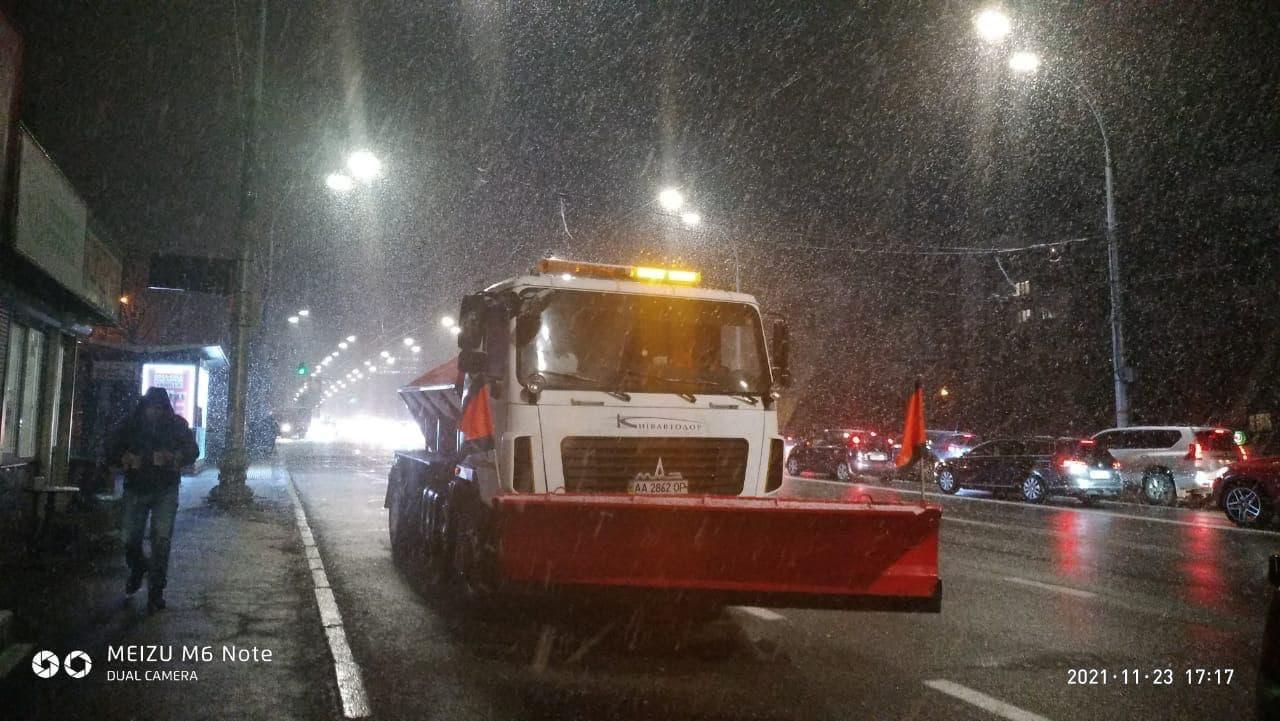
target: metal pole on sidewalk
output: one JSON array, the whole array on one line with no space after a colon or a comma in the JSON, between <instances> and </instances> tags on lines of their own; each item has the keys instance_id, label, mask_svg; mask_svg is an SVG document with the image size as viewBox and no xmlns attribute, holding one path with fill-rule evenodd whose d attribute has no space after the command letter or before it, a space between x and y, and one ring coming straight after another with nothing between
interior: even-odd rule
<instances>
[{"instance_id":1,"label":"metal pole on sidewalk","mask_svg":"<svg viewBox=\"0 0 1280 721\"><path fill-rule=\"evenodd\" d=\"M920 492L919 499L922 506L925 504L925 500L927 453L927 440L916 448L916 452L920 466ZM927 427L924 416L924 387L921 381L918 379L916 392L919 393L921 401L920 406L921 411L920 424L923 429Z\"/></svg>"},{"instance_id":2,"label":"metal pole on sidewalk","mask_svg":"<svg viewBox=\"0 0 1280 721\"><path fill-rule=\"evenodd\" d=\"M240 172L241 185L236 233L238 247L233 317L233 354L230 366L226 439L223 458L219 468L219 483L210 492L210 501L223 505L237 505L247 503L252 497L252 491L247 485L246 415L250 333L256 319L252 301L251 264L254 242L253 220L256 214L256 199L253 192L253 184L256 167L258 134L257 130L258 110L262 94L267 10L267 0L259 0L258 43L253 86L246 99L245 132Z\"/></svg>"}]
</instances>

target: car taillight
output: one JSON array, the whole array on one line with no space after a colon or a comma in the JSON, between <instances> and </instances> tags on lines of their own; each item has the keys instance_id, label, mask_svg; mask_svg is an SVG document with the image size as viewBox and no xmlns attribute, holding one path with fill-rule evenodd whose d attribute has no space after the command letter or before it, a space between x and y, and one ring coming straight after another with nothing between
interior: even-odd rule
<instances>
[{"instance_id":1,"label":"car taillight","mask_svg":"<svg viewBox=\"0 0 1280 721\"><path fill-rule=\"evenodd\" d=\"M1236 448L1239 455L1240 461L1248 460L1248 453L1245 447L1237 445Z\"/></svg>"},{"instance_id":2,"label":"car taillight","mask_svg":"<svg viewBox=\"0 0 1280 721\"><path fill-rule=\"evenodd\" d=\"M1198 442L1194 442L1189 445L1186 460L1192 460L1197 461L1203 459L1203 446Z\"/></svg>"},{"instance_id":3,"label":"car taillight","mask_svg":"<svg viewBox=\"0 0 1280 721\"><path fill-rule=\"evenodd\" d=\"M1088 465L1086 462L1072 458L1062 460L1061 465L1064 471L1073 475L1084 475L1088 469Z\"/></svg>"},{"instance_id":4,"label":"car taillight","mask_svg":"<svg viewBox=\"0 0 1280 721\"><path fill-rule=\"evenodd\" d=\"M1119 470L1121 469L1121 465L1119 461L1115 460L1114 459L1111 463L1111 468L1115 470Z\"/></svg>"},{"instance_id":5,"label":"car taillight","mask_svg":"<svg viewBox=\"0 0 1280 721\"><path fill-rule=\"evenodd\" d=\"M958 453L962 451L963 447L957 444L953 443L948 443L945 447L948 453Z\"/></svg>"}]
</instances>

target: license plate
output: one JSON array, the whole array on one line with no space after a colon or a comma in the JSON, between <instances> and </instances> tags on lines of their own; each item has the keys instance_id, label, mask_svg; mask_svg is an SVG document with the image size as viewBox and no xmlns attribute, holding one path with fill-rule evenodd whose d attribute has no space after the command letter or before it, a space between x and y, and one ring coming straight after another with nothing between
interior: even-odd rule
<instances>
[{"instance_id":1,"label":"license plate","mask_svg":"<svg viewBox=\"0 0 1280 721\"><path fill-rule=\"evenodd\" d=\"M627 487L628 493L640 495L647 494L688 494L688 481L680 480L673 481L629 481Z\"/></svg>"},{"instance_id":2,"label":"license plate","mask_svg":"<svg viewBox=\"0 0 1280 721\"><path fill-rule=\"evenodd\" d=\"M1089 471L1089 478L1096 480L1111 480L1112 477L1111 472L1104 470L1099 470L1095 469Z\"/></svg>"},{"instance_id":3,"label":"license plate","mask_svg":"<svg viewBox=\"0 0 1280 721\"><path fill-rule=\"evenodd\" d=\"M887 460L887 456L885 453L873 452L867 455L868 460L873 461L882 462Z\"/></svg>"}]
</instances>

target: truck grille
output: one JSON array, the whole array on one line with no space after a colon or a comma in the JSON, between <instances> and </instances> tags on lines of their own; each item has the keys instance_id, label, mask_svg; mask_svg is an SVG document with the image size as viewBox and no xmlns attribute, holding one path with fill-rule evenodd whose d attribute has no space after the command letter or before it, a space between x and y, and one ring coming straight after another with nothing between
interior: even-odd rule
<instances>
[{"instance_id":1,"label":"truck grille","mask_svg":"<svg viewBox=\"0 0 1280 721\"><path fill-rule=\"evenodd\" d=\"M663 473L668 479L677 475L688 483L690 494L740 495L743 489L749 445L745 439L723 438L630 438L608 437L569 437L562 440L561 449L566 492L587 492L626 493L628 484L639 475L653 476L661 463Z\"/></svg>"}]
</instances>

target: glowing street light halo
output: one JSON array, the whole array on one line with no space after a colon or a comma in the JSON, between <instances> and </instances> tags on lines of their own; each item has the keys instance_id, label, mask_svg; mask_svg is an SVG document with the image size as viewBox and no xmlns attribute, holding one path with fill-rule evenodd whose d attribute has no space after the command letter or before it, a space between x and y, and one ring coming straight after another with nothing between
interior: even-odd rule
<instances>
[{"instance_id":1,"label":"glowing street light halo","mask_svg":"<svg viewBox=\"0 0 1280 721\"><path fill-rule=\"evenodd\" d=\"M331 190L338 193L346 193L350 191L354 188L354 182L351 177L341 173L331 173L326 177L325 182L326 186Z\"/></svg>"},{"instance_id":2,"label":"glowing street light halo","mask_svg":"<svg viewBox=\"0 0 1280 721\"><path fill-rule=\"evenodd\" d=\"M382 163L373 153L367 150L358 150L349 155L347 161L347 169L355 179L368 183L381 175Z\"/></svg>"},{"instance_id":3,"label":"glowing street light halo","mask_svg":"<svg viewBox=\"0 0 1280 721\"><path fill-rule=\"evenodd\" d=\"M684 205L684 195L678 188L672 187L667 187L660 191L657 198L660 205L663 209L672 212L678 211Z\"/></svg>"},{"instance_id":4,"label":"glowing street light halo","mask_svg":"<svg viewBox=\"0 0 1280 721\"><path fill-rule=\"evenodd\" d=\"M1026 75L1032 74L1036 72L1040 66L1041 62L1040 58L1036 53L1028 51L1019 51L1014 53L1009 57L1008 64L1010 69L1016 73Z\"/></svg>"},{"instance_id":5,"label":"glowing street light halo","mask_svg":"<svg viewBox=\"0 0 1280 721\"><path fill-rule=\"evenodd\" d=\"M1012 29L1012 24L1008 14L996 8L989 8L977 14L974 18L974 27L979 36L985 41L993 44L1001 42L1008 36Z\"/></svg>"}]
</instances>

